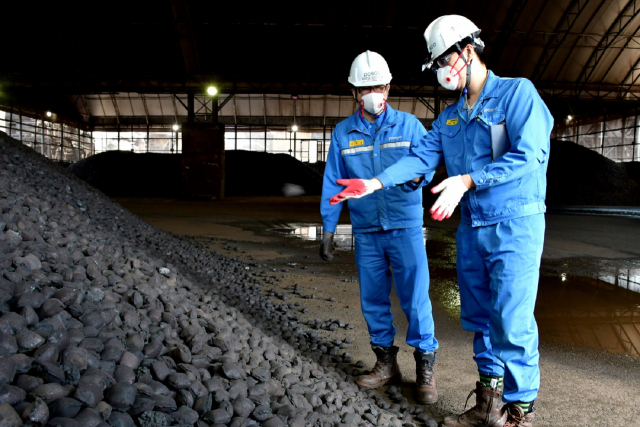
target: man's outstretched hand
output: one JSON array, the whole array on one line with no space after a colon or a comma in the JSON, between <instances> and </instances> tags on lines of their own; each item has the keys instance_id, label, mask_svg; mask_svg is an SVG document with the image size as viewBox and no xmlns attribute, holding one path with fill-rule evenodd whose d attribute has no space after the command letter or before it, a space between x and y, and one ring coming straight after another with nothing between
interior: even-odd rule
<instances>
[{"instance_id":1,"label":"man's outstretched hand","mask_svg":"<svg viewBox=\"0 0 640 427\"><path fill-rule=\"evenodd\" d=\"M347 186L341 192L330 199L330 204L334 205L348 199L355 199L360 198L372 193L377 190L382 189L382 183L377 179L375 178L370 180L354 179L341 179L336 181L337 184Z\"/></svg>"}]
</instances>

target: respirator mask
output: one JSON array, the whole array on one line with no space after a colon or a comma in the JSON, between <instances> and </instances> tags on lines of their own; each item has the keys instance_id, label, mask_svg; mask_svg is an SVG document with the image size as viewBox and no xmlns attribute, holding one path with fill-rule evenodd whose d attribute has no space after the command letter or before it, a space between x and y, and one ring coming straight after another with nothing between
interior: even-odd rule
<instances>
[{"instance_id":1,"label":"respirator mask","mask_svg":"<svg viewBox=\"0 0 640 427\"><path fill-rule=\"evenodd\" d=\"M456 90L458 86L460 77L459 76L460 72L470 63L470 60L465 62L461 69L456 72L454 67L461 58L465 61L464 55L460 54L457 59L453 66L445 65L448 61L448 56L446 60L442 59L438 59L436 63L439 67L436 72L438 81L441 86L446 89L451 90ZM441 67L441 61L443 62Z\"/></svg>"},{"instance_id":2,"label":"respirator mask","mask_svg":"<svg viewBox=\"0 0 640 427\"><path fill-rule=\"evenodd\" d=\"M386 104L386 100L383 93L375 92L371 92L362 96L360 103L363 108L368 112L374 115L381 113L385 108Z\"/></svg>"}]
</instances>

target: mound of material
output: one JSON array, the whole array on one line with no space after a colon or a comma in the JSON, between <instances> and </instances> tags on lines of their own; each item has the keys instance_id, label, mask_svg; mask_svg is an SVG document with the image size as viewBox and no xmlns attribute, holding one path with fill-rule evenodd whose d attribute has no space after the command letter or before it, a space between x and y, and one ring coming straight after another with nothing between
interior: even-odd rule
<instances>
[{"instance_id":1,"label":"mound of material","mask_svg":"<svg viewBox=\"0 0 640 427\"><path fill-rule=\"evenodd\" d=\"M69 171L111 197L179 197L181 185L181 168L182 154L135 153L120 151L107 151L82 160L70 166ZM305 164L286 154L275 154L238 150L225 152L226 173L225 180L225 193L227 197L255 195L281 195L284 184L295 184L304 188L306 195L320 195L322 185L322 176Z\"/></svg>"},{"instance_id":2,"label":"mound of material","mask_svg":"<svg viewBox=\"0 0 640 427\"><path fill-rule=\"evenodd\" d=\"M286 183L299 185L303 187L307 195L320 195L322 190L322 176L307 165L286 154L276 154L239 150L225 152L226 172L225 192L229 196L262 195L282 195L282 188Z\"/></svg>"},{"instance_id":3,"label":"mound of material","mask_svg":"<svg viewBox=\"0 0 640 427\"><path fill-rule=\"evenodd\" d=\"M592 150L569 141L557 140L552 140L547 177L547 206L640 206L640 183L637 172L633 173L633 166L628 166L623 163L617 163Z\"/></svg>"},{"instance_id":4,"label":"mound of material","mask_svg":"<svg viewBox=\"0 0 640 427\"><path fill-rule=\"evenodd\" d=\"M413 416L432 425L436 423L405 399L392 413L379 408L371 392L361 392L346 373L350 359L342 342L324 342L316 331L306 330L292 305L278 305L261 292L262 281L248 271L245 263L209 252L184 239L156 230L60 167L4 134L0 134L0 418L3 426L46 425L113 427L190 426L317 426L412 425ZM329 362L341 363L338 369Z\"/></svg>"},{"instance_id":5,"label":"mound of material","mask_svg":"<svg viewBox=\"0 0 640 427\"><path fill-rule=\"evenodd\" d=\"M112 197L176 197L180 196L181 180L181 166L182 156L178 154L136 153L125 151L107 151L89 157L69 166L68 170L94 187Z\"/></svg>"},{"instance_id":6,"label":"mound of material","mask_svg":"<svg viewBox=\"0 0 640 427\"><path fill-rule=\"evenodd\" d=\"M636 161L632 161L634 162L625 162L621 164L626 168L626 172L629 178L640 181L640 162Z\"/></svg>"}]
</instances>

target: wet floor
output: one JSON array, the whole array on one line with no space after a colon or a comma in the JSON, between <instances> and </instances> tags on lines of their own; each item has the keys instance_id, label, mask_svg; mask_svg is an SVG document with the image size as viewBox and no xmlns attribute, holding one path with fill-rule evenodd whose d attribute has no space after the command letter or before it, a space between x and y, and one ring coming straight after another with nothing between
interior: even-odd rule
<instances>
[{"instance_id":1,"label":"wet floor","mask_svg":"<svg viewBox=\"0 0 640 427\"><path fill-rule=\"evenodd\" d=\"M608 352L640 357L640 262L636 260L617 260L590 258L586 259L543 260L535 314L539 326L541 342L558 342L575 346L601 349ZM423 234L430 265L432 296L447 308L451 316L459 316L459 295L455 269L455 230L423 227ZM290 223L271 228L267 231L311 241L320 241L322 236L322 226L318 224L300 223ZM334 236L337 249L343 251L353 250L353 235L350 225L339 225Z\"/></svg>"},{"instance_id":2,"label":"wet floor","mask_svg":"<svg viewBox=\"0 0 640 427\"><path fill-rule=\"evenodd\" d=\"M322 225L316 224L294 223L276 226L265 231L273 232L299 238L310 241L319 241L322 239L323 229ZM335 245L338 250L354 250L354 243L353 234L351 225L337 225L334 235L334 241ZM426 243L429 239L430 228L423 227L423 239Z\"/></svg>"}]
</instances>

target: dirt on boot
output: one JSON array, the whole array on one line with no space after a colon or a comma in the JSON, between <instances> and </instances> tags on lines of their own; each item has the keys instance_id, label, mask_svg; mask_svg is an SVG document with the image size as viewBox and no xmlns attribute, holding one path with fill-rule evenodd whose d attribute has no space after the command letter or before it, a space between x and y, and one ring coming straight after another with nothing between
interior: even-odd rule
<instances>
[{"instance_id":1,"label":"dirt on boot","mask_svg":"<svg viewBox=\"0 0 640 427\"><path fill-rule=\"evenodd\" d=\"M531 412L525 415L523 409L519 406L513 403L509 403L505 406L504 410L507 415L507 420L503 427L532 427L536 412L535 409Z\"/></svg>"},{"instance_id":2,"label":"dirt on boot","mask_svg":"<svg viewBox=\"0 0 640 427\"><path fill-rule=\"evenodd\" d=\"M399 349L397 346L387 347L371 346L377 358L375 365L370 374L358 377L354 380L360 387L372 389L380 387L384 385L401 381L401 372L397 362L397 356Z\"/></svg>"},{"instance_id":3,"label":"dirt on boot","mask_svg":"<svg viewBox=\"0 0 640 427\"><path fill-rule=\"evenodd\" d=\"M435 404L438 400L438 396L436 386L436 380L434 374L434 369L437 356L436 352L424 353L418 352L414 352L414 356L416 363L416 401L421 404Z\"/></svg>"},{"instance_id":4,"label":"dirt on boot","mask_svg":"<svg viewBox=\"0 0 640 427\"><path fill-rule=\"evenodd\" d=\"M474 392L476 395L476 405L460 415L456 416L446 417L443 424L447 427L473 427L477 426L498 427L504 427L507 419L507 412L503 409L501 400L502 396L502 389L493 389L478 381L476 384L476 389L469 394L467 401Z\"/></svg>"}]
</instances>

